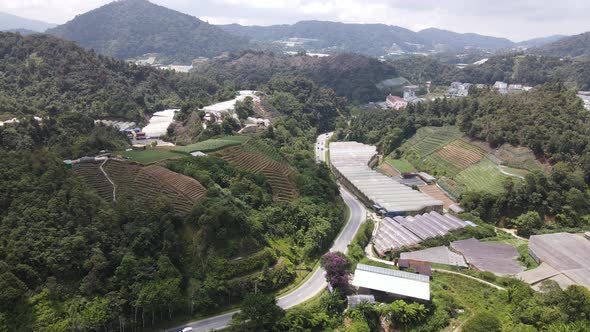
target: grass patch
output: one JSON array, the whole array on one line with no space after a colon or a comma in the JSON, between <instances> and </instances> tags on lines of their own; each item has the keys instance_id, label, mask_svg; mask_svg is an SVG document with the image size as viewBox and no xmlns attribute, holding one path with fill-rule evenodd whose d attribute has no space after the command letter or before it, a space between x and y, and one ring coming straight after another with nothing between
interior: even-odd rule
<instances>
[{"instance_id":1,"label":"grass patch","mask_svg":"<svg viewBox=\"0 0 590 332\"><path fill-rule=\"evenodd\" d=\"M394 159L390 157L385 157L385 162L390 165L396 169L401 173L411 173L416 172L416 170L414 166L409 162L405 160L398 159Z\"/></svg>"},{"instance_id":2,"label":"grass patch","mask_svg":"<svg viewBox=\"0 0 590 332\"><path fill-rule=\"evenodd\" d=\"M163 160L180 158L185 157L181 154L168 151L147 149L146 150L128 151L118 152L114 155L122 155L123 157L128 158L139 163L145 164Z\"/></svg>"},{"instance_id":3,"label":"grass patch","mask_svg":"<svg viewBox=\"0 0 590 332\"><path fill-rule=\"evenodd\" d=\"M457 175L455 179L466 187L467 190L476 191L483 191L498 194L503 192L503 181L507 178L512 178L509 176L505 175L500 172L496 164L495 164L486 158L461 172Z\"/></svg>"},{"instance_id":4,"label":"grass patch","mask_svg":"<svg viewBox=\"0 0 590 332\"><path fill-rule=\"evenodd\" d=\"M172 151L184 153L188 153L196 151L209 152L219 150L223 148L236 145L241 145L251 138L247 136L225 136L220 138L215 138L192 144L185 146L179 146L173 149Z\"/></svg>"},{"instance_id":5,"label":"grass patch","mask_svg":"<svg viewBox=\"0 0 590 332\"><path fill-rule=\"evenodd\" d=\"M499 317L502 321L508 318L509 311L509 307L506 302L506 295L504 292L473 280L456 275L434 272L431 284L431 290L433 294L433 300L443 299L452 301L455 307L465 311L457 316L451 324L456 326L464 322L477 313L486 312L492 312Z\"/></svg>"}]
</instances>

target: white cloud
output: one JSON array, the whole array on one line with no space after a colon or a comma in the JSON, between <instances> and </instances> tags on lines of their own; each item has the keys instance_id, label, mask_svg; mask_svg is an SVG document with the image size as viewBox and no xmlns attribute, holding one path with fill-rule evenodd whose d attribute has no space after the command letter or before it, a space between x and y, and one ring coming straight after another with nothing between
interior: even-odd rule
<instances>
[{"instance_id":1,"label":"white cloud","mask_svg":"<svg viewBox=\"0 0 590 332\"><path fill-rule=\"evenodd\" d=\"M155 3L205 19L212 23L233 23L267 25L271 24L292 23L302 20L327 20L360 23L381 23L400 26L416 30L428 27L436 27L461 32L473 32L497 36L502 36L517 40L560 33L565 34L575 34L590 30L590 22L587 18L587 14L590 10L590 0L561 0L558 4L551 0L423 0L416 1L400 0L198 0L151 0ZM16 15L58 23L63 23L77 15L107 3L110 0L0 0L0 11L8 12Z\"/></svg>"}]
</instances>

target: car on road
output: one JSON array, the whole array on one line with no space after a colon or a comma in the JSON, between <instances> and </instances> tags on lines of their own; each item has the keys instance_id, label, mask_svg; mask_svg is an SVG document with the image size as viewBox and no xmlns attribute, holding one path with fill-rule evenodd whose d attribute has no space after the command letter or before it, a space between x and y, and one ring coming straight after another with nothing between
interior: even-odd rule
<instances>
[{"instance_id":1,"label":"car on road","mask_svg":"<svg viewBox=\"0 0 590 332\"><path fill-rule=\"evenodd\" d=\"M182 329L181 332L189 332L193 331L193 328L191 327L186 327Z\"/></svg>"}]
</instances>

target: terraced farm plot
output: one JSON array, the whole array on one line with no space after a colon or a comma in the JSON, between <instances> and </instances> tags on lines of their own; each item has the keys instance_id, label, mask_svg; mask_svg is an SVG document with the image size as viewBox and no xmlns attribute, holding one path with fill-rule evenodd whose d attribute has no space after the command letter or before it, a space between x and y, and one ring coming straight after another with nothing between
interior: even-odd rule
<instances>
[{"instance_id":1,"label":"terraced farm plot","mask_svg":"<svg viewBox=\"0 0 590 332\"><path fill-rule=\"evenodd\" d=\"M486 154L486 152L473 145L469 144L464 141L459 139L454 141L438 150L434 155L452 164L460 169L464 169L480 161Z\"/></svg>"},{"instance_id":2,"label":"terraced farm plot","mask_svg":"<svg viewBox=\"0 0 590 332\"><path fill-rule=\"evenodd\" d=\"M463 136L458 127L452 126L445 126L443 127L424 127L419 129L415 135L402 146L402 150L416 155L421 159L433 153L449 143Z\"/></svg>"},{"instance_id":3,"label":"terraced farm plot","mask_svg":"<svg viewBox=\"0 0 590 332\"><path fill-rule=\"evenodd\" d=\"M142 166L132 162L110 159L104 164L103 168L115 185L117 197L127 195L144 200L152 200L162 195L169 198L177 214L188 214L194 206L206 193L206 189L197 181L192 178L176 173L158 165ZM100 163L80 163L73 166L74 173L82 175L85 179L103 198L112 200L112 186L100 170Z\"/></svg>"},{"instance_id":4,"label":"terraced farm plot","mask_svg":"<svg viewBox=\"0 0 590 332\"><path fill-rule=\"evenodd\" d=\"M477 164L475 164L460 173L454 178L465 186L467 190L476 191L484 191L492 193L501 193L503 190L502 182L507 178L513 178L503 174L499 171L497 164L492 163L489 159L485 158Z\"/></svg>"},{"instance_id":5,"label":"terraced farm plot","mask_svg":"<svg viewBox=\"0 0 590 332\"><path fill-rule=\"evenodd\" d=\"M298 197L295 180L296 172L286 164L273 159L264 154L250 151L241 146L234 146L222 150L216 153L219 156L236 167L252 173L260 173L264 174L268 181L273 192L273 199L277 201L289 201Z\"/></svg>"},{"instance_id":6,"label":"terraced farm plot","mask_svg":"<svg viewBox=\"0 0 590 332\"><path fill-rule=\"evenodd\" d=\"M188 153L198 151L206 152L215 151L231 146L240 145L251 139L247 136L226 136L222 138L217 138L211 139L196 143L185 146L179 146L171 150L177 152Z\"/></svg>"}]
</instances>

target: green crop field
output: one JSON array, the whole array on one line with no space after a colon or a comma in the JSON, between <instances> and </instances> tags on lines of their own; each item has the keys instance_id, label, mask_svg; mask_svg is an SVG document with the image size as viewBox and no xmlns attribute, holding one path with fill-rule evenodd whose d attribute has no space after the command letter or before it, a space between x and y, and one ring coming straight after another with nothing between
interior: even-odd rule
<instances>
[{"instance_id":1,"label":"green crop field","mask_svg":"<svg viewBox=\"0 0 590 332\"><path fill-rule=\"evenodd\" d=\"M463 136L458 127L454 126L445 126L443 127L426 127L420 128L414 136L402 145L401 149L409 154L413 155L419 159L421 159L435 152L449 143Z\"/></svg>"},{"instance_id":2,"label":"green crop field","mask_svg":"<svg viewBox=\"0 0 590 332\"><path fill-rule=\"evenodd\" d=\"M171 151L186 153L188 153L196 151L207 152L219 150L223 148L236 145L240 145L246 142L250 138L247 136L226 136L224 137L211 139L196 143L185 146L178 146Z\"/></svg>"},{"instance_id":3,"label":"green crop field","mask_svg":"<svg viewBox=\"0 0 590 332\"><path fill-rule=\"evenodd\" d=\"M185 155L169 151L154 150L150 149L145 150L116 152L115 155L121 155L139 163L145 164L168 159L181 158Z\"/></svg>"},{"instance_id":4,"label":"green crop field","mask_svg":"<svg viewBox=\"0 0 590 332\"><path fill-rule=\"evenodd\" d=\"M407 161L398 159L394 159L390 157L385 157L385 162L395 168L401 173L411 173L416 171L415 167L410 163Z\"/></svg>"},{"instance_id":5,"label":"green crop field","mask_svg":"<svg viewBox=\"0 0 590 332\"><path fill-rule=\"evenodd\" d=\"M476 164L475 164L460 173L454 178L465 186L467 190L478 191L484 191L494 193L501 193L503 189L502 183L506 179L511 177L503 174L499 171L498 166L485 157L483 160Z\"/></svg>"}]
</instances>

